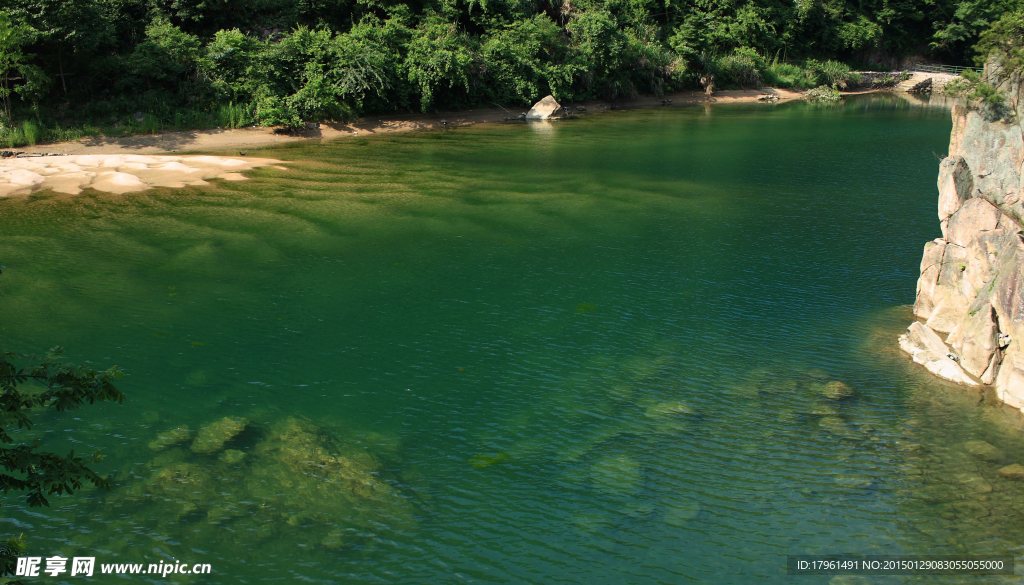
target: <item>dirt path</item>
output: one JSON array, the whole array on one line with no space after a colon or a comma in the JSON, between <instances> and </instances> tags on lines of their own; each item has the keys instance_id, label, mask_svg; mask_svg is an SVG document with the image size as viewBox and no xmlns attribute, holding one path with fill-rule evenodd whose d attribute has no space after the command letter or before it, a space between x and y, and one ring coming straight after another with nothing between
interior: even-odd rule
<instances>
[{"instance_id":1,"label":"dirt path","mask_svg":"<svg viewBox=\"0 0 1024 585\"><path fill-rule=\"evenodd\" d=\"M74 142L47 144L24 148L25 152L71 154L175 154L205 152L238 155L255 148L270 147L298 141L320 142L352 136L421 130L444 127L464 126L483 123L501 123L508 117L514 117L526 111L525 107L481 109L437 114L414 114L374 118L362 118L350 124L321 125L319 129L306 131L296 135L278 134L268 128L171 132L162 134L133 136L124 138L90 137ZM765 88L757 91L730 90L720 91L710 98L700 92L681 92L660 98L646 97L614 102L595 101L565 104L574 109L578 106L586 108L587 115L617 109L621 110L656 107L673 107L703 103L726 103L757 102L760 95L774 92L782 102L802 98L798 92Z\"/></svg>"}]
</instances>

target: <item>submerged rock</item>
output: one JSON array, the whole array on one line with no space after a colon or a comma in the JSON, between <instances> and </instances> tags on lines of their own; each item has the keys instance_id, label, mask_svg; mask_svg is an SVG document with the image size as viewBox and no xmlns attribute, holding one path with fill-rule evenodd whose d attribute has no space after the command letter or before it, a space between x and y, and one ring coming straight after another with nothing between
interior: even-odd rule
<instances>
[{"instance_id":1,"label":"submerged rock","mask_svg":"<svg viewBox=\"0 0 1024 585\"><path fill-rule=\"evenodd\" d=\"M979 502L970 500L954 502L950 505L957 515L970 521L980 518L984 518L990 516L991 512L990 508Z\"/></svg>"},{"instance_id":2,"label":"submerged rock","mask_svg":"<svg viewBox=\"0 0 1024 585\"><path fill-rule=\"evenodd\" d=\"M860 440L865 437L854 427L845 422L841 417L831 416L823 416L819 421L819 427L838 437L853 440Z\"/></svg>"},{"instance_id":3,"label":"submerged rock","mask_svg":"<svg viewBox=\"0 0 1024 585\"><path fill-rule=\"evenodd\" d=\"M870 476L857 474L840 474L835 476L834 481L839 485L850 487L864 488L869 487L874 483L874 479Z\"/></svg>"},{"instance_id":4,"label":"submerged rock","mask_svg":"<svg viewBox=\"0 0 1024 585\"><path fill-rule=\"evenodd\" d=\"M246 457L246 453L242 451L233 449L229 449L220 453L218 457L219 460L229 464L235 464L241 462Z\"/></svg>"},{"instance_id":5,"label":"submerged rock","mask_svg":"<svg viewBox=\"0 0 1024 585\"><path fill-rule=\"evenodd\" d=\"M645 417L656 418L683 415L690 415L694 414L694 410L685 403L676 401L678 402L664 402L658 403L647 408L644 413Z\"/></svg>"},{"instance_id":6,"label":"submerged rock","mask_svg":"<svg viewBox=\"0 0 1024 585\"><path fill-rule=\"evenodd\" d=\"M224 447L246 427L245 419L225 419L212 424L192 443L198 450L168 449L156 455L151 464L156 468L148 481L131 480L129 475L119 479L120 488L106 496L109 509L136 519L124 530L138 530L143 526L160 526L161 533L174 540L189 540L201 547L215 546L225 533L220 531L193 531L196 521L222 525L242 547L257 547L276 539L301 540L333 549L348 546L373 547L385 531L406 530L415 524L410 503L381 476L381 465L371 453L326 433L309 422L289 418L268 426L258 442L246 451Z\"/></svg>"},{"instance_id":7,"label":"submerged rock","mask_svg":"<svg viewBox=\"0 0 1024 585\"><path fill-rule=\"evenodd\" d=\"M500 453L478 454L470 458L470 464L473 468L478 469L486 468L503 461L510 457L509 453L501 452Z\"/></svg>"},{"instance_id":8,"label":"submerged rock","mask_svg":"<svg viewBox=\"0 0 1024 585\"><path fill-rule=\"evenodd\" d=\"M236 418L226 417L200 430L191 447L191 451L200 454L211 454L222 450L225 443L233 438L245 429L249 421L243 418Z\"/></svg>"},{"instance_id":9,"label":"submerged rock","mask_svg":"<svg viewBox=\"0 0 1024 585\"><path fill-rule=\"evenodd\" d=\"M841 381L833 380L822 386L821 394L825 397L832 400L842 400L850 397L854 395L854 390Z\"/></svg>"},{"instance_id":10,"label":"submerged rock","mask_svg":"<svg viewBox=\"0 0 1024 585\"><path fill-rule=\"evenodd\" d=\"M987 442L981 441L970 441L964 444L965 451L970 454L982 460L993 462L1002 460L1005 457L1002 451Z\"/></svg>"},{"instance_id":11,"label":"submerged rock","mask_svg":"<svg viewBox=\"0 0 1024 585\"><path fill-rule=\"evenodd\" d=\"M366 520L383 521L408 507L396 490L378 477L379 463L367 453L357 451L345 454L333 453L316 426L293 418L289 418L273 426L267 438L259 443L251 452L252 462L245 486L250 496L259 500L274 502L277 509L290 511L287 520L301 523L308 520L323 521L343 519L354 520L362 516L369 516Z\"/></svg>"},{"instance_id":12,"label":"submerged rock","mask_svg":"<svg viewBox=\"0 0 1024 585\"><path fill-rule=\"evenodd\" d=\"M996 473L1001 477L1017 480L1024 480L1024 466L1017 464L1012 464L999 469Z\"/></svg>"},{"instance_id":13,"label":"submerged rock","mask_svg":"<svg viewBox=\"0 0 1024 585\"><path fill-rule=\"evenodd\" d=\"M217 498L209 471L203 467L192 463L181 462L155 472L146 485L135 489L134 495L159 503L163 514L170 514L175 521L179 520L184 516L200 510Z\"/></svg>"},{"instance_id":14,"label":"submerged rock","mask_svg":"<svg viewBox=\"0 0 1024 585\"><path fill-rule=\"evenodd\" d=\"M321 545L330 549L335 549L339 548L345 544L345 534L343 530L335 529L328 533L321 541Z\"/></svg>"},{"instance_id":15,"label":"submerged rock","mask_svg":"<svg viewBox=\"0 0 1024 585\"><path fill-rule=\"evenodd\" d=\"M955 476L958 482L964 485L976 493L983 494L992 492L993 489L990 483L981 477L970 473L966 473Z\"/></svg>"},{"instance_id":16,"label":"submerged rock","mask_svg":"<svg viewBox=\"0 0 1024 585\"><path fill-rule=\"evenodd\" d=\"M156 439L150 442L148 446L151 450L160 451L186 441L190 438L190 431L187 425L183 425L178 427L161 432Z\"/></svg>"},{"instance_id":17,"label":"submerged rock","mask_svg":"<svg viewBox=\"0 0 1024 585\"><path fill-rule=\"evenodd\" d=\"M611 494L625 494L635 492L639 487L642 479L640 463L625 454L616 456L607 456L600 459L593 464L590 469L590 477L592 485L600 491Z\"/></svg>"}]
</instances>

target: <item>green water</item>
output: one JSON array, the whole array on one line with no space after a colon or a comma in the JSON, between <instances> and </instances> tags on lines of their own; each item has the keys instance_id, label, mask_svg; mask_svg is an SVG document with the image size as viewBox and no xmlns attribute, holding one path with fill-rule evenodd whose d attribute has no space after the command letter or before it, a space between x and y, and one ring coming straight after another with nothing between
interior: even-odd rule
<instances>
[{"instance_id":1,"label":"green water","mask_svg":"<svg viewBox=\"0 0 1024 585\"><path fill-rule=\"evenodd\" d=\"M1024 542L1024 484L997 477L999 466L1024 461L1020 416L981 394L938 382L899 355L894 338L908 322L923 242L937 236L934 152L945 153L950 125L947 111L874 96L827 109L802 104L698 107L612 113L560 124L495 126L352 140L261 152L291 162L289 170L259 169L246 182L128 195L38 196L0 202L0 340L7 349L36 352L60 343L74 361L124 368L127 404L94 406L69 416L39 415L37 435L62 451L103 449L114 489L56 499L50 509L28 509L6 496L1 532L27 534L34 555L97 556L97 562L211 562L212 576L168 578L179 583L297 582L334 583L828 583L829 577L786 577L784 555L843 552L873 554L1015 553ZM1005 453L1000 461L977 460L963 449L972 440L987 440ZM824 396L839 380L855 393L843 401ZM213 432L231 423L246 427L237 435Z\"/></svg>"}]
</instances>

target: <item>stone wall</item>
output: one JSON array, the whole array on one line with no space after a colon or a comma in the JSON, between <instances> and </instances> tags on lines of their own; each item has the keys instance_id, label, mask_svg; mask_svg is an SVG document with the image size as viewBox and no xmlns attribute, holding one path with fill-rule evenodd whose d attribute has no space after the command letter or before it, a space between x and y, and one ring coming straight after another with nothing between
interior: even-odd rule
<instances>
[{"instance_id":1,"label":"stone wall","mask_svg":"<svg viewBox=\"0 0 1024 585\"><path fill-rule=\"evenodd\" d=\"M984 76L1010 99L998 110L957 105L952 109L953 125L948 156L940 164L938 182L938 215L943 237L925 244L913 313L922 321L913 324L900 339L900 347L935 375L965 385L993 385L1000 399L1015 407L1024 408L1024 254L1024 181L1024 136L1021 123L1020 78L1001 75L997 64L989 63Z\"/></svg>"}]
</instances>

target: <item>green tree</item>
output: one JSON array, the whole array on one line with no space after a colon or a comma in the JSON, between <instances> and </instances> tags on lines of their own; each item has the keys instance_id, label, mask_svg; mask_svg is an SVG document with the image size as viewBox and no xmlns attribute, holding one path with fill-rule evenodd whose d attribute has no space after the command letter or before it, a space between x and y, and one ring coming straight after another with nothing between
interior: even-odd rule
<instances>
[{"instance_id":1,"label":"green tree","mask_svg":"<svg viewBox=\"0 0 1024 585\"><path fill-rule=\"evenodd\" d=\"M977 60L979 64L984 64L994 54L999 55L1001 64L1005 70L1019 72L1024 71L1024 10L1019 10L1005 15L993 24L988 30L981 34L977 47Z\"/></svg>"},{"instance_id":2,"label":"green tree","mask_svg":"<svg viewBox=\"0 0 1024 585\"><path fill-rule=\"evenodd\" d=\"M198 38L183 31L163 18L157 18L146 28L144 41L136 45L126 60L127 69L131 74L134 82L145 87L143 91L152 91L155 87L164 87L184 97L189 95L191 87L195 84L202 42Z\"/></svg>"},{"instance_id":3,"label":"green tree","mask_svg":"<svg viewBox=\"0 0 1024 585\"><path fill-rule=\"evenodd\" d=\"M0 97L3 101L5 120L9 122L11 118L11 92L16 92L34 101L45 91L49 81L40 68L30 64L23 48L31 41L33 29L23 24L14 25L8 15L0 13ZM18 77L21 82L17 87L12 87L12 76Z\"/></svg>"},{"instance_id":4,"label":"green tree","mask_svg":"<svg viewBox=\"0 0 1024 585\"><path fill-rule=\"evenodd\" d=\"M461 105L466 102L476 76L478 48L477 41L460 28L456 22L449 22L438 16L429 18L413 32L404 66L411 84L419 90L421 111L426 112L442 99L448 102Z\"/></svg>"}]
</instances>

